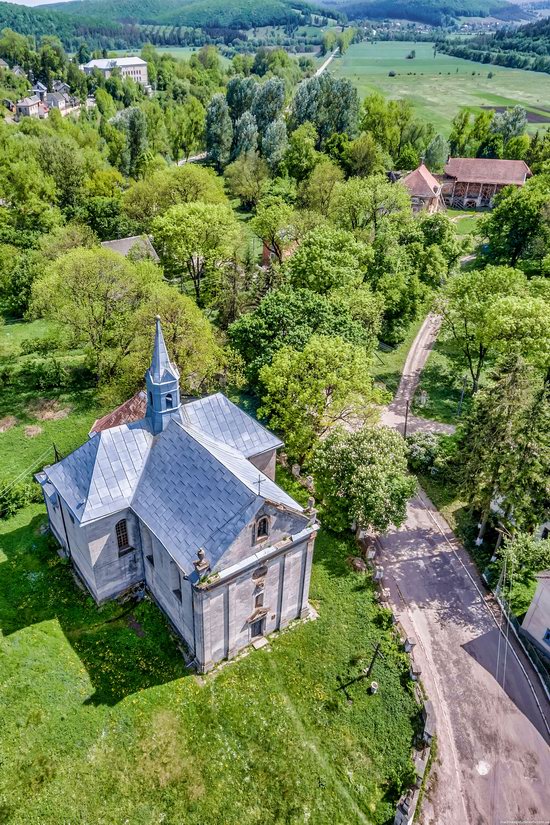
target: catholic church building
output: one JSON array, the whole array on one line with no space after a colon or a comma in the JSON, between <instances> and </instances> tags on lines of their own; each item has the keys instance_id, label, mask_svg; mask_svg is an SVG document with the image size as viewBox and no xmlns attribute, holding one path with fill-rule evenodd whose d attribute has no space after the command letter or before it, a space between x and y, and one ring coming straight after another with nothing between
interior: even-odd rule
<instances>
[{"instance_id":1,"label":"catholic church building","mask_svg":"<svg viewBox=\"0 0 550 825\"><path fill-rule=\"evenodd\" d=\"M318 526L313 508L305 510L274 483L276 450L283 443L221 394L182 403L177 368L169 359L160 323L157 318L152 363L145 376L147 389L95 424L88 441L70 455L36 475L43 491L51 530L98 604L114 598L142 582L194 655L197 668L203 672L222 659L231 657L250 643L308 614L308 596L314 541Z\"/></svg>"}]
</instances>

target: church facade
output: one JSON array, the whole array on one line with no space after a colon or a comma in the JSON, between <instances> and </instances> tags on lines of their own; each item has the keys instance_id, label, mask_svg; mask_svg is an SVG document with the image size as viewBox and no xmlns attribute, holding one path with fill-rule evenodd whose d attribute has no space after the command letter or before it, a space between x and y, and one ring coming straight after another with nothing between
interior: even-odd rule
<instances>
[{"instance_id":1,"label":"church facade","mask_svg":"<svg viewBox=\"0 0 550 825\"><path fill-rule=\"evenodd\" d=\"M314 542L318 527L313 502L306 511L274 482L276 450L282 442L220 393L185 403L181 402L178 370L169 358L158 318L152 362L146 374L146 390L95 424L88 441L64 459L36 474L43 491L52 533L99 605L142 583L194 655L197 670L205 672L222 659L229 658L254 641L309 613L308 597Z\"/></svg>"}]
</instances>

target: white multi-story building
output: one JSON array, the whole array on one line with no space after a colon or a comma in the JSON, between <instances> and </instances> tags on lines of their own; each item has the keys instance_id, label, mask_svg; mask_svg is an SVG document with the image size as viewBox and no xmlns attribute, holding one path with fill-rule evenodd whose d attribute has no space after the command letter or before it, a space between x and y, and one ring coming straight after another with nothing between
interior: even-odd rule
<instances>
[{"instance_id":1,"label":"white multi-story building","mask_svg":"<svg viewBox=\"0 0 550 825\"><path fill-rule=\"evenodd\" d=\"M120 70L120 74L122 78L129 77L146 88L148 85L148 73L146 61L136 56L94 59L85 64L80 67L83 72L90 75L94 70L98 70L103 74L105 78L109 78L115 69Z\"/></svg>"}]
</instances>

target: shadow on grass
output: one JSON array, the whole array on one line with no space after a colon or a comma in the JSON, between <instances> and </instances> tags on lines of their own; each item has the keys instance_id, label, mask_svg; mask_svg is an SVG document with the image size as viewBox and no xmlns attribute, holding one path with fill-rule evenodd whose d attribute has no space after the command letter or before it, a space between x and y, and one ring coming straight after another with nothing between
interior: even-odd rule
<instances>
[{"instance_id":1,"label":"shadow on grass","mask_svg":"<svg viewBox=\"0 0 550 825\"><path fill-rule=\"evenodd\" d=\"M58 622L65 636L86 669L94 691L84 704L113 706L130 694L183 677L189 673L163 616L156 606L149 601L119 603L115 601L98 608L91 597L77 586L70 563L57 555L55 542L49 535L40 533L47 520L44 515L36 515L27 523L0 537L0 548L7 557L0 565L0 628L7 637L27 627L54 620Z\"/></svg>"}]
</instances>

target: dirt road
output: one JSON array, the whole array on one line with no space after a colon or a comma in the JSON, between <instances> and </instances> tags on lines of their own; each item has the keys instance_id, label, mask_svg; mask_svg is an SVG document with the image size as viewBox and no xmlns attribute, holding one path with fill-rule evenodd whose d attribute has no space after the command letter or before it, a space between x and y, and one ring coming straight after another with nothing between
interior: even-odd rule
<instances>
[{"instance_id":1,"label":"dirt road","mask_svg":"<svg viewBox=\"0 0 550 825\"><path fill-rule=\"evenodd\" d=\"M408 399L412 400L420 379L421 374L438 334L441 324L441 317L430 312L426 318L415 339L408 354L404 365L401 379L397 392L392 402L382 413L381 422L387 426L397 429L403 433L405 422L406 403ZM407 432L429 431L440 433L453 433L455 428L449 425L414 416L409 413L407 420Z\"/></svg>"}]
</instances>

